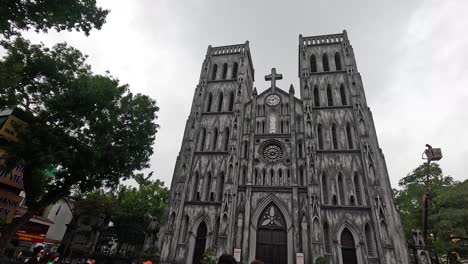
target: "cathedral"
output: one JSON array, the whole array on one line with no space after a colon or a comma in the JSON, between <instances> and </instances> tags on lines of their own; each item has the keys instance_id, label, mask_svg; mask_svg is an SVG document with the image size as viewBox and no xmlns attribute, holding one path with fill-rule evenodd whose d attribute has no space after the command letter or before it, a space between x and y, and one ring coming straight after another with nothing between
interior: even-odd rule
<instances>
[{"instance_id":1,"label":"cathedral","mask_svg":"<svg viewBox=\"0 0 468 264\"><path fill-rule=\"evenodd\" d=\"M263 87L260 94L254 86L255 73L248 41L243 44L215 47L209 46L201 70L199 82L194 91L192 104L174 171L170 193L159 233L158 247L161 254L161 263L199 264L207 251L217 256L226 253L233 255L239 263L246 264L257 258L268 264L313 264L322 259L335 264L351 264L378 263L382 264L409 263L407 247L399 217L393 200L391 187L383 153L379 146L371 111L367 104L362 81L346 31L342 33L307 37L299 35L298 56L299 87L290 86L283 90L279 85L282 75L273 68L257 86Z\"/></svg>"}]
</instances>

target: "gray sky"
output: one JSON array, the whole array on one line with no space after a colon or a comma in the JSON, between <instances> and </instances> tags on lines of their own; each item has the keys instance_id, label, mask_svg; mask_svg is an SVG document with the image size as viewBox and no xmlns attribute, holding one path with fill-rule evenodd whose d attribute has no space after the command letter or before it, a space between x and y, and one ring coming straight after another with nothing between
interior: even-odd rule
<instances>
[{"instance_id":1,"label":"gray sky","mask_svg":"<svg viewBox=\"0 0 468 264\"><path fill-rule=\"evenodd\" d=\"M277 85L286 90L291 83L298 88L297 66L298 62L298 34L305 36L336 33L346 29L355 53L359 70L362 76L368 103L373 113L381 147L385 155L392 185L421 163L421 155L427 142L443 149L444 158L440 163L445 173L459 180L468 178L464 171L468 154L468 113L467 109L468 97L468 0L389 1L311 1L274 1L270 0L254 1L192 0L142 1L98 0L98 5L112 10L102 31L92 31L90 38L75 32L70 33L26 34L35 42L42 41L48 45L65 41L89 55L89 62L97 74L108 70L123 82L129 84L132 91L147 94L158 101L160 130L157 136L151 167L157 177L170 184L193 94L207 47L243 43L249 39L256 76L255 86L261 93L267 86L262 77L274 66L284 77Z\"/></svg>"}]
</instances>

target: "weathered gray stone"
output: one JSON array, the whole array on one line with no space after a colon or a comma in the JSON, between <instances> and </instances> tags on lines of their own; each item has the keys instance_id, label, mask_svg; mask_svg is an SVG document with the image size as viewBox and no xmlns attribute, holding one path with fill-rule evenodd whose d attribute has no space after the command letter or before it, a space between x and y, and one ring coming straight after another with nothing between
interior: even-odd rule
<instances>
[{"instance_id":1,"label":"weathered gray stone","mask_svg":"<svg viewBox=\"0 0 468 264\"><path fill-rule=\"evenodd\" d=\"M177 160L168 201L158 242L162 263L193 263L196 248L213 248L218 256L224 253L233 254L234 249L241 249L241 263L247 263L260 256L277 254L270 262L295 264L297 253L304 254L305 263L313 263L318 256L328 256L333 263L355 263L351 260L343 261L343 256L356 254L356 263L408 263L408 254L398 214L395 207L384 158L378 143L371 112L366 103L362 81L356 65L353 51L345 31L341 34L299 38L299 59L300 99L296 97L294 86L287 92L276 86L278 75L273 72L268 77L273 86L259 94L253 86L254 72L248 43L221 47L209 46L195 93L180 152ZM267 244L262 234L272 235L275 231L279 238L273 238L279 246ZM328 57L328 72L322 58L325 53ZM206 245L204 236L196 233L203 233L206 224ZM315 67L310 58L315 55Z\"/></svg>"}]
</instances>

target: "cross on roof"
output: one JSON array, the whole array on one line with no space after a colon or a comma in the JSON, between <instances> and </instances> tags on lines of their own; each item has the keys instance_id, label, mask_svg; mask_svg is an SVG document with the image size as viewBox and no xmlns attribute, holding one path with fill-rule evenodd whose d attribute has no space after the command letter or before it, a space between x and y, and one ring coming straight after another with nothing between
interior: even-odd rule
<instances>
[{"instance_id":1,"label":"cross on roof","mask_svg":"<svg viewBox=\"0 0 468 264\"><path fill-rule=\"evenodd\" d=\"M281 80L282 78L282 74L278 74L277 75L275 67L271 69L271 74L265 76L265 81L271 80L271 87L273 91L276 86L276 80Z\"/></svg>"}]
</instances>

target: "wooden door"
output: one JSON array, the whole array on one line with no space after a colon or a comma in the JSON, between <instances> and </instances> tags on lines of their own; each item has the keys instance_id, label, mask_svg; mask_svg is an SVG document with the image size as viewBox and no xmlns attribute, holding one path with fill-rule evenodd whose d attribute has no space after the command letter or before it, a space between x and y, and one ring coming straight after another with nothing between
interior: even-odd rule
<instances>
[{"instance_id":1,"label":"wooden door","mask_svg":"<svg viewBox=\"0 0 468 264\"><path fill-rule=\"evenodd\" d=\"M257 259L269 264L287 264L287 233L284 219L279 210L276 206L270 205L265 210L260 217L257 231L256 248L256 259Z\"/></svg>"},{"instance_id":2,"label":"wooden door","mask_svg":"<svg viewBox=\"0 0 468 264\"><path fill-rule=\"evenodd\" d=\"M206 225L203 221L199 226L197 230L197 234L196 235L194 248L193 259L192 264L200 264L203 257L205 251L207 234L207 229Z\"/></svg>"}]
</instances>

